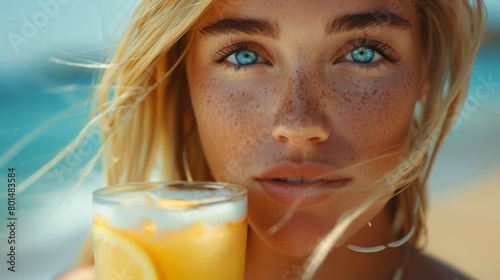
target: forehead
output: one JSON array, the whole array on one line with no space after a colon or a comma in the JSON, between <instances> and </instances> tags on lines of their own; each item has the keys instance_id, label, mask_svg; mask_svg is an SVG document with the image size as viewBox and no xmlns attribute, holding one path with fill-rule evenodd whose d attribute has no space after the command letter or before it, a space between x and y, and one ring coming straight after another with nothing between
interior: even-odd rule
<instances>
[{"instance_id":1,"label":"forehead","mask_svg":"<svg viewBox=\"0 0 500 280\"><path fill-rule=\"evenodd\" d=\"M286 22L299 24L321 22L332 20L336 17L348 14L379 12L373 16L384 17L384 13L389 14L391 13L403 16L413 23L416 18L411 0L215 0L204 22L210 22L218 19L236 17L265 18L278 22Z\"/></svg>"}]
</instances>

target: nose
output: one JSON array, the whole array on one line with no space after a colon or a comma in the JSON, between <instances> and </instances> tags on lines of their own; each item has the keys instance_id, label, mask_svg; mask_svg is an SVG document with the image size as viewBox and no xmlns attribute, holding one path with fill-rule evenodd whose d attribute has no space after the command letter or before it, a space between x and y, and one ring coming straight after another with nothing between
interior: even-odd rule
<instances>
[{"instance_id":1,"label":"nose","mask_svg":"<svg viewBox=\"0 0 500 280\"><path fill-rule=\"evenodd\" d=\"M316 93L318 89L313 86L310 79L306 79L306 77L300 75L295 81L287 83L290 85L286 90L284 96L281 100L280 108L275 115L275 121L272 134L274 138L282 142L290 143L296 146L301 146L310 143L320 143L325 141L329 138L330 134L327 118L323 112L322 107Z\"/></svg>"},{"instance_id":2,"label":"nose","mask_svg":"<svg viewBox=\"0 0 500 280\"><path fill-rule=\"evenodd\" d=\"M318 143L323 142L330 136L327 130L320 126L308 125L284 125L279 125L274 128L273 133L274 138L279 140L283 142L289 142L296 146L302 146L307 143Z\"/></svg>"}]
</instances>

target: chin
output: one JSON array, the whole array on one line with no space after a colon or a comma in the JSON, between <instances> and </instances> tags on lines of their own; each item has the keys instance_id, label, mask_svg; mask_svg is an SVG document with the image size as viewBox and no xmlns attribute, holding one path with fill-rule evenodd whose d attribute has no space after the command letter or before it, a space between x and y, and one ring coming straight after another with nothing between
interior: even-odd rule
<instances>
[{"instance_id":1,"label":"chin","mask_svg":"<svg viewBox=\"0 0 500 280\"><path fill-rule=\"evenodd\" d=\"M290 231L284 230L272 235L264 236L264 240L268 245L270 247L276 251L282 254L298 258L302 258L307 257L312 254L320 239L319 236L310 232L304 232Z\"/></svg>"},{"instance_id":2,"label":"chin","mask_svg":"<svg viewBox=\"0 0 500 280\"><path fill-rule=\"evenodd\" d=\"M316 216L304 213L296 213L289 221L280 228L275 228L276 232L270 232L270 229L276 222L269 223L269 221L255 220L251 222L252 228L259 237L272 249L282 254L300 258L307 257L312 253L319 242L334 226L334 223L322 220Z\"/></svg>"}]
</instances>

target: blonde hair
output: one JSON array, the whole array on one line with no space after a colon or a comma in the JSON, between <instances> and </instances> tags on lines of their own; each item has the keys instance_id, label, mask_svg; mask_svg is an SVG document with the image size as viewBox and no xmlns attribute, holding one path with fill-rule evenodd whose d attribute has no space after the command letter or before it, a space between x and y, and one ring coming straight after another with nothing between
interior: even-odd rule
<instances>
[{"instance_id":1,"label":"blonde hair","mask_svg":"<svg viewBox=\"0 0 500 280\"><path fill-rule=\"evenodd\" d=\"M102 155L106 185L128 182L149 180L155 173L161 175L156 179L169 180L186 179L185 162L191 162L189 168L195 180L210 180L196 130L196 121L191 106L183 57L188 49L190 38L188 33L204 15L213 2L209 0L148 0L140 3L110 64L103 74L96 92L96 107L92 124L98 123L103 134ZM349 223L358 216L389 188L396 197L396 211L402 215L402 233L410 229L412 206L418 193L422 201L417 217L415 234L410 241L413 247L418 247L419 234L424 230L425 200L425 186L436 155L453 122L466 98L471 69L483 35L484 23L484 9L482 1L450 0L412 0L421 27L421 39L424 57L421 88L426 94L415 117L410 151L401 164L379 182L384 188L359 208L348 214L322 242L324 246L318 246L309 263L307 273L312 274ZM92 262L90 238L83 247L81 263ZM187 151L187 160L183 159L183 149Z\"/></svg>"}]
</instances>

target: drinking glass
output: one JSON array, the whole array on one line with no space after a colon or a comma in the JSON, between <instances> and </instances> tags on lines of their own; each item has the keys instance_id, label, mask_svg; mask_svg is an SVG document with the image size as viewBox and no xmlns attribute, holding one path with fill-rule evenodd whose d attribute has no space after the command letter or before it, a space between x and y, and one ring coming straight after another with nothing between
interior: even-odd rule
<instances>
[{"instance_id":1,"label":"drinking glass","mask_svg":"<svg viewBox=\"0 0 500 280\"><path fill-rule=\"evenodd\" d=\"M247 192L244 187L232 184L209 182L194 182L177 181L173 182L145 182L117 185L96 190L93 194L93 206L94 212L93 233L95 265L98 279L109 280L137 279L144 280L155 279L188 280L235 280L244 278L244 270L247 227Z\"/></svg>"}]
</instances>

